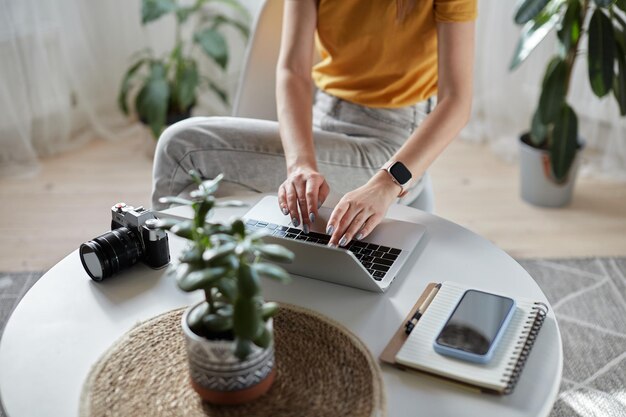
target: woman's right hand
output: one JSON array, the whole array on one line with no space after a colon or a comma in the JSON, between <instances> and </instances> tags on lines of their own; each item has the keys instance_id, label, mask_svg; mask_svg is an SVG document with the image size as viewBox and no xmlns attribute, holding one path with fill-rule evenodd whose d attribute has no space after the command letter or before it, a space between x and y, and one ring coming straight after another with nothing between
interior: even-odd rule
<instances>
[{"instance_id":1,"label":"woman's right hand","mask_svg":"<svg viewBox=\"0 0 626 417\"><path fill-rule=\"evenodd\" d=\"M305 166L299 166L288 170L288 177L280 186L278 192L278 200L281 211L285 215L289 215L294 226L297 227L301 225L305 233L309 232L310 227L318 216L318 209L323 203L330 192L330 188L323 175L313 168Z\"/></svg>"}]
</instances>

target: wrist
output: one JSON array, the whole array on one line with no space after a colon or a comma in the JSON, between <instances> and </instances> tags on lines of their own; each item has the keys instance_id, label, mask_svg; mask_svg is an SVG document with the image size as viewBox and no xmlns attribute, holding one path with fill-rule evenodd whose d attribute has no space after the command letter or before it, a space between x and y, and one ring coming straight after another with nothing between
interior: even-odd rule
<instances>
[{"instance_id":1,"label":"wrist","mask_svg":"<svg viewBox=\"0 0 626 417\"><path fill-rule=\"evenodd\" d=\"M287 164L287 171L288 175L300 171L313 171L318 172L316 161L307 161L297 160Z\"/></svg>"},{"instance_id":2,"label":"wrist","mask_svg":"<svg viewBox=\"0 0 626 417\"><path fill-rule=\"evenodd\" d=\"M385 194L395 198L403 191L403 187L401 186L392 179L388 172L383 170L379 170L376 174L375 173L367 183L378 188Z\"/></svg>"}]
</instances>

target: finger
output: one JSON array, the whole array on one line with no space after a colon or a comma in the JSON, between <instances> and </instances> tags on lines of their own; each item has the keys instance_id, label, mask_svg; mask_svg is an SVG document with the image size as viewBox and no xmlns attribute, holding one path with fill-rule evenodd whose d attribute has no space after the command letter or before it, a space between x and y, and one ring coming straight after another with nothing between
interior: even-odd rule
<instances>
[{"instance_id":1,"label":"finger","mask_svg":"<svg viewBox=\"0 0 626 417\"><path fill-rule=\"evenodd\" d=\"M383 219L383 215L379 213L375 213L368 218L360 229L357 234L357 240L360 240L368 236L381 221Z\"/></svg>"},{"instance_id":2,"label":"finger","mask_svg":"<svg viewBox=\"0 0 626 417\"><path fill-rule=\"evenodd\" d=\"M342 236L339 241L339 246L346 246L353 238L357 237L357 241L358 240L362 239L361 230L367 220L371 215L370 213L363 210L358 213L351 222Z\"/></svg>"},{"instance_id":3,"label":"finger","mask_svg":"<svg viewBox=\"0 0 626 417\"><path fill-rule=\"evenodd\" d=\"M330 188L326 180L324 180L324 181L319 189L318 198L317 208L319 209L325 201L327 198L330 192Z\"/></svg>"},{"instance_id":4,"label":"finger","mask_svg":"<svg viewBox=\"0 0 626 417\"><path fill-rule=\"evenodd\" d=\"M285 215L289 214L289 212L287 202L287 194L285 190L285 183L284 183L279 187L278 194L278 201L281 212Z\"/></svg>"},{"instance_id":5,"label":"finger","mask_svg":"<svg viewBox=\"0 0 626 417\"><path fill-rule=\"evenodd\" d=\"M333 241L334 233L340 221L348 210L349 208L349 203L342 199L337 205L334 209L327 223L326 230L326 234L331 236L328 246L336 246L338 242L338 238Z\"/></svg>"},{"instance_id":6,"label":"finger","mask_svg":"<svg viewBox=\"0 0 626 417\"><path fill-rule=\"evenodd\" d=\"M304 232L308 234L310 226L310 222L306 194L306 182L302 182L300 183L294 184L297 196L297 200L300 213L302 221L302 227Z\"/></svg>"},{"instance_id":7,"label":"finger","mask_svg":"<svg viewBox=\"0 0 626 417\"><path fill-rule=\"evenodd\" d=\"M309 179L306 184L306 198L307 202L308 218L311 224L315 222L316 217L318 217L318 210L317 212L318 204L318 197L320 186L322 181L319 179Z\"/></svg>"},{"instance_id":8,"label":"finger","mask_svg":"<svg viewBox=\"0 0 626 417\"><path fill-rule=\"evenodd\" d=\"M331 236L330 243L340 246L344 246L346 242L340 239L344 236L343 235L354 218L358 213L357 208L355 204L350 202L346 202L347 208L340 219L334 223L335 228Z\"/></svg>"},{"instance_id":9,"label":"finger","mask_svg":"<svg viewBox=\"0 0 626 417\"><path fill-rule=\"evenodd\" d=\"M296 191L293 184L291 183L286 185L287 199L287 205L290 217L294 226L294 227L298 227L300 223L299 216L297 197Z\"/></svg>"}]
</instances>

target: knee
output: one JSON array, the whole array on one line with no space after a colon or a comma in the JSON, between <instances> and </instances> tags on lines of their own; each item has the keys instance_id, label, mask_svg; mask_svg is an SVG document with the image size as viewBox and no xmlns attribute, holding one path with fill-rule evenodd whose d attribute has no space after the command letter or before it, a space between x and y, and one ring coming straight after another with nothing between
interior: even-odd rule
<instances>
[{"instance_id":1,"label":"knee","mask_svg":"<svg viewBox=\"0 0 626 417\"><path fill-rule=\"evenodd\" d=\"M197 126L203 123L210 118L202 117L193 117L181 121L169 126L163 131L158 140L156 150L155 157L157 161L161 158L166 157L170 157L176 159L182 158L184 154L189 137L193 135L193 132L197 130Z\"/></svg>"}]
</instances>

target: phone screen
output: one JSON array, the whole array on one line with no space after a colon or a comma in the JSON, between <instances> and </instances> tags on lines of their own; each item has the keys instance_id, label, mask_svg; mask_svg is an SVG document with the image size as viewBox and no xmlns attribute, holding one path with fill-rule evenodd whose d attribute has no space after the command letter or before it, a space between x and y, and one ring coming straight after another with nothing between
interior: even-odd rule
<instances>
[{"instance_id":1,"label":"phone screen","mask_svg":"<svg viewBox=\"0 0 626 417\"><path fill-rule=\"evenodd\" d=\"M512 299L475 290L468 290L464 294L436 340L437 344L479 355L485 355L489 350L500 329L514 304Z\"/></svg>"}]
</instances>

